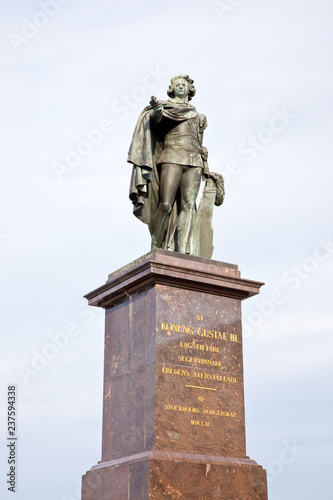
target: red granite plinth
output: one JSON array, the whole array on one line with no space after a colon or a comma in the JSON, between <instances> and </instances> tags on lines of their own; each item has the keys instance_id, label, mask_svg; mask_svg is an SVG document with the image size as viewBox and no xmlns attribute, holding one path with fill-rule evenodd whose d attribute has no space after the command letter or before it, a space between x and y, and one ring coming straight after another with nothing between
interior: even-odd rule
<instances>
[{"instance_id":1,"label":"red granite plinth","mask_svg":"<svg viewBox=\"0 0 333 500\"><path fill-rule=\"evenodd\" d=\"M267 499L266 472L246 456L245 434L241 310L242 300L258 293L262 283L242 279L237 266L160 250L155 250L109 276L107 283L86 296L90 305L106 308L105 343L103 432L102 460L83 477L82 500L128 500L169 498L173 499Z\"/></svg>"},{"instance_id":2,"label":"red granite plinth","mask_svg":"<svg viewBox=\"0 0 333 500\"><path fill-rule=\"evenodd\" d=\"M266 472L252 460L246 459L218 459L212 456L202 456L196 459L185 454L176 454L164 452L150 452L103 464L99 468L89 471L83 478L83 499L88 500L105 499L109 500L136 499L154 499L211 500L215 498L222 500L248 500L267 499Z\"/></svg>"}]
</instances>

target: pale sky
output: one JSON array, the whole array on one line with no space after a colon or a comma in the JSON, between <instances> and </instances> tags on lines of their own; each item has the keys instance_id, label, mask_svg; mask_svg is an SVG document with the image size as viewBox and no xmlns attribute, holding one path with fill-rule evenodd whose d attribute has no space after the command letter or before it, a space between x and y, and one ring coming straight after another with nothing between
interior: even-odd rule
<instances>
[{"instance_id":1,"label":"pale sky","mask_svg":"<svg viewBox=\"0 0 333 500\"><path fill-rule=\"evenodd\" d=\"M4 0L0 8L2 77L0 82L2 111L0 255L2 260L1 299L2 308L0 493L1 499L13 498L3 479L8 472L6 440L6 387L14 382L18 388L18 471L16 500L79 500L79 478L100 460L101 440L104 310L87 307L83 295L106 282L108 274L150 251L148 228L135 219L127 196L131 168L125 160L137 117L152 95L165 100L170 78L184 72L194 79L197 91L193 104L209 118L204 143L208 147L210 169L226 175L226 199L214 216L214 259L239 265L243 277L267 283L258 296L243 303L247 454L267 470L269 478L269 500L307 500L332 498L332 276L333 272L332 175L332 3L328 0L226 0L221 2L192 0L106 2L99 0ZM51 359L40 358L59 331L68 344L49 352Z\"/></svg>"}]
</instances>

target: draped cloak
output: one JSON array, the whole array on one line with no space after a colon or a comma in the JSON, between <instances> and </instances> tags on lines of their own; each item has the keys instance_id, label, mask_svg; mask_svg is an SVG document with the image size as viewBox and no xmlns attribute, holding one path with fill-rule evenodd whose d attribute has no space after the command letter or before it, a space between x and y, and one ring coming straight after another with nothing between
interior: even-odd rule
<instances>
[{"instance_id":1,"label":"draped cloak","mask_svg":"<svg viewBox=\"0 0 333 500\"><path fill-rule=\"evenodd\" d=\"M134 206L133 211L135 216L148 225L151 234L153 233L154 227L154 219L159 203L159 185L160 181L157 163L163 148L163 137L158 136L158 128L150 119L152 109L151 106L147 106L140 115L137 122L130 147L127 161L133 165L129 196ZM163 117L179 122L195 118L198 114L194 106L188 105L177 105L169 101L160 101L163 106ZM169 225L163 245L164 249L174 250L175 246L174 239L177 224L179 209L179 202L176 195L169 221Z\"/></svg>"}]
</instances>

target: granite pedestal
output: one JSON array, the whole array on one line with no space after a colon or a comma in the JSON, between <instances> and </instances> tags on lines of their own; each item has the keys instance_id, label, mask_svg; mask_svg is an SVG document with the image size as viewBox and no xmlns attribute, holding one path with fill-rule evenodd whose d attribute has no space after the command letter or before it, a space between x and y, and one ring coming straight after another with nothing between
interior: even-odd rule
<instances>
[{"instance_id":1,"label":"granite pedestal","mask_svg":"<svg viewBox=\"0 0 333 500\"><path fill-rule=\"evenodd\" d=\"M109 276L107 283L86 296L90 305L106 308L105 339L104 394L102 460L83 476L82 500L135 500L158 499L208 500L267 500L266 473L257 463L246 456L245 441L241 301L258 293L262 283L242 279L237 266L160 250L155 250Z\"/></svg>"}]
</instances>

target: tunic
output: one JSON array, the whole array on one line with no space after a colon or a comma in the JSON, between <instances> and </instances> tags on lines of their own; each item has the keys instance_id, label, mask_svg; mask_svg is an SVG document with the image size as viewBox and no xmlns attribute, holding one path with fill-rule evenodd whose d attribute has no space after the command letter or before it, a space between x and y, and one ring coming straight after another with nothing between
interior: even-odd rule
<instances>
[{"instance_id":1,"label":"tunic","mask_svg":"<svg viewBox=\"0 0 333 500\"><path fill-rule=\"evenodd\" d=\"M159 131L164 138L163 143L163 150L156 164L169 163L203 168L202 151L200 143L200 136L199 117L197 114L194 118L179 122L163 117L161 122L158 126Z\"/></svg>"}]
</instances>

